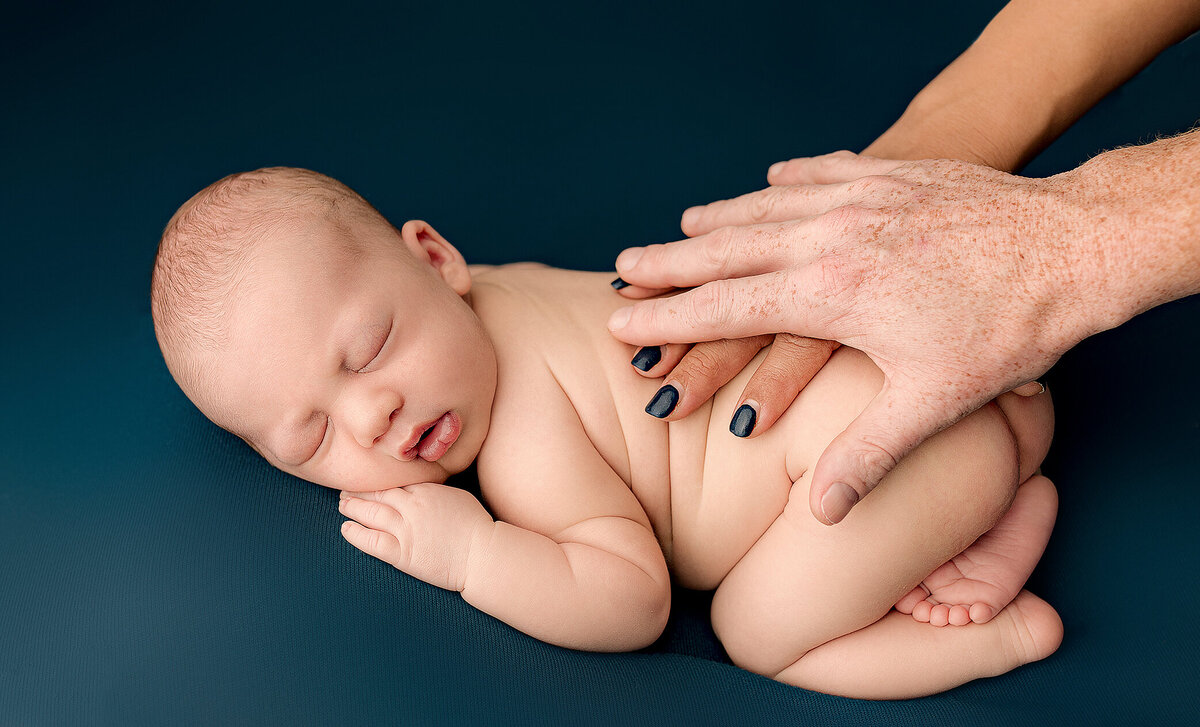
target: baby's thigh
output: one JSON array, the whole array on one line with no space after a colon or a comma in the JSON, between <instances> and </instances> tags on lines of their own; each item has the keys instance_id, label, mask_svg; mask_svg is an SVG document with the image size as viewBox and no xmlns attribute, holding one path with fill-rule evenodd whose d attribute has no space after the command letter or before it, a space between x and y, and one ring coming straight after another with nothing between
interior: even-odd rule
<instances>
[{"instance_id":1,"label":"baby's thigh","mask_svg":"<svg viewBox=\"0 0 1200 727\"><path fill-rule=\"evenodd\" d=\"M831 527L820 524L808 509L811 470L794 483L783 512L726 576L716 591L712 606L712 626L735 664L772 677L815 647L875 622L927 575L987 531L1009 507L1016 487L1017 468L1014 439L998 407L992 404L931 438L907 456L840 524Z\"/></svg>"}]
</instances>

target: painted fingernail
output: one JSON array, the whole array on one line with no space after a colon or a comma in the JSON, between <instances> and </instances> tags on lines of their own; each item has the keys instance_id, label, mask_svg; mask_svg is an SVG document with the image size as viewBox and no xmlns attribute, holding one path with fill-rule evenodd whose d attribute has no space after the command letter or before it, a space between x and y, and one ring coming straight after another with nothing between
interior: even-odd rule
<instances>
[{"instance_id":1,"label":"painted fingernail","mask_svg":"<svg viewBox=\"0 0 1200 727\"><path fill-rule=\"evenodd\" d=\"M658 390L655 395L645 409L646 413L660 419L670 414L678 403L679 398L679 394L676 388L671 385L665 385Z\"/></svg>"},{"instance_id":2,"label":"painted fingernail","mask_svg":"<svg viewBox=\"0 0 1200 727\"><path fill-rule=\"evenodd\" d=\"M748 403L745 403L736 411L731 421L730 430L735 436L743 438L747 437L753 430L756 422L757 414L755 408Z\"/></svg>"},{"instance_id":3,"label":"painted fingernail","mask_svg":"<svg viewBox=\"0 0 1200 727\"><path fill-rule=\"evenodd\" d=\"M821 503L822 512L828 521L835 524L841 521L858 501L859 497L854 489L843 483L835 483L827 491L823 497Z\"/></svg>"},{"instance_id":4,"label":"painted fingernail","mask_svg":"<svg viewBox=\"0 0 1200 727\"><path fill-rule=\"evenodd\" d=\"M619 270L626 270L634 268L644 253L644 248L638 247L633 247L625 250L619 254L615 262L615 267Z\"/></svg>"},{"instance_id":5,"label":"painted fingernail","mask_svg":"<svg viewBox=\"0 0 1200 727\"><path fill-rule=\"evenodd\" d=\"M616 290L620 290L630 285L628 282L619 277L618 277L609 284Z\"/></svg>"},{"instance_id":6,"label":"painted fingernail","mask_svg":"<svg viewBox=\"0 0 1200 727\"><path fill-rule=\"evenodd\" d=\"M647 346L639 349L631 361L631 365L644 372L648 371L661 361L661 349L657 346Z\"/></svg>"}]
</instances>

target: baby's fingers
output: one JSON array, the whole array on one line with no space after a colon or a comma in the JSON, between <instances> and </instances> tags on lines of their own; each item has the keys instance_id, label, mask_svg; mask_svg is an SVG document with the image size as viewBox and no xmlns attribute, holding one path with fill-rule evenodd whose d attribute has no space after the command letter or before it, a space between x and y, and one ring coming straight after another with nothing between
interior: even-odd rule
<instances>
[{"instance_id":1,"label":"baby's fingers","mask_svg":"<svg viewBox=\"0 0 1200 727\"><path fill-rule=\"evenodd\" d=\"M400 568L403 556L403 550L399 538L403 524L402 517L393 509L379 502L372 502L352 497L346 497L339 502L339 510L344 515L354 519L343 523L341 530L343 537L352 545L366 553Z\"/></svg>"},{"instance_id":2,"label":"baby's fingers","mask_svg":"<svg viewBox=\"0 0 1200 727\"><path fill-rule=\"evenodd\" d=\"M341 528L342 535L350 544L367 554L399 568L402 552L398 539L389 533L368 529L353 521L345 521Z\"/></svg>"}]
</instances>

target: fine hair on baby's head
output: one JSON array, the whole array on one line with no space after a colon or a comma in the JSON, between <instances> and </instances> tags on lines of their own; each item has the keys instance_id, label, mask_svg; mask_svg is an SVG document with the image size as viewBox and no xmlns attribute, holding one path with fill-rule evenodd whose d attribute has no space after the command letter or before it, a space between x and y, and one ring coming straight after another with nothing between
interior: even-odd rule
<instances>
[{"instance_id":1,"label":"fine hair on baby's head","mask_svg":"<svg viewBox=\"0 0 1200 727\"><path fill-rule=\"evenodd\" d=\"M162 232L151 278L151 309L156 335L170 373L193 401L204 398L205 374L198 356L220 352L228 342L228 322L232 302L247 282L247 263L267 235L302 231L322 224L343 232L353 223L395 230L373 206L343 183L319 173L302 168L272 167L228 175L197 192L174 213ZM335 246L335 255L360 256L363 252L360 241L349 234L319 236L323 244ZM297 235L298 244L312 243L313 236Z\"/></svg>"}]
</instances>

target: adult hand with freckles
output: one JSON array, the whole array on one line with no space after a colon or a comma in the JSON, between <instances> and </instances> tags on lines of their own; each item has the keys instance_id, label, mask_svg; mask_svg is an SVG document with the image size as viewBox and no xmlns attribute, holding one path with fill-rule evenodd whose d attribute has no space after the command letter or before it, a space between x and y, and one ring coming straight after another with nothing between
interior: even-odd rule
<instances>
[{"instance_id":1,"label":"adult hand with freckles","mask_svg":"<svg viewBox=\"0 0 1200 727\"><path fill-rule=\"evenodd\" d=\"M1046 179L1024 178L962 161L890 161L846 152L789 162L774 173L797 184L774 187L705 208L715 230L684 241L625 250L616 261L622 278L645 288L700 286L672 297L643 301L615 312L608 323L615 337L637 346L760 335L780 331L837 341L867 353L886 376L882 390L853 423L826 448L813 471L810 508L826 524L837 523L915 446L1004 392L1034 381L1081 339L1119 325L1148 308L1200 291L1200 183L1200 129L1170 139L1102 154L1077 169ZM760 220L756 225L728 226L749 214Z\"/></svg>"},{"instance_id":2,"label":"adult hand with freckles","mask_svg":"<svg viewBox=\"0 0 1200 727\"><path fill-rule=\"evenodd\" d=\"M811 502L814 515L828 524L838 522L909 449L1006 389L1042 374L1072 343L1166 300L1188 294L1188 281L1159 272L1144 279L1141 293L1127 285L1123 299L1064 316L1064 309L1083 304L1088 287L1120 255L1130 265L1130 239L1121 240L1108 252L1088 246L1098 239L1126 235L1119 227L1090 224L1086 204L1108 205L1101 187L1118 177L1119 191L1158 194L1162 176L1136 174L1136 163L1186 163L1187 149L1159 149L1137 158L1111 157L1051 180L1030 180L948 160L966 160L1002 170L1018 169L1110 90L1134 74L1163 49L1200 27L1200 3L1175 0L1068 0L1056 3L1015 0L997 15L974 44L919 93L897 122L860 156L845 152L775 164L768 174L769 190L685 211L680 228L693 240L621 254L613 287L630 300L731 277L744 280L699 289L664 302L638 304L630 324L620 327L620 311L610 325L619 339L644 345L631 362L647 376L661 376L680 393L666 419L685 417L745 366L764 345L775 343L742 394L730 430L741 437L766 431L842 342L870 353L889 378L879 398L827 451L814 474ZM1145 257L1186 265L1187 252L1158 250ZM985 364L971 347L988 343L1007 347ZM1013 390L1031 396L1044 389L1031 381ZM1027 327L1039 305L1049 314ZM942 161L905 164L904 160L941 157ZM1114 260L1091 260L1098 251Z\"/></svg>"}]
</instances>

